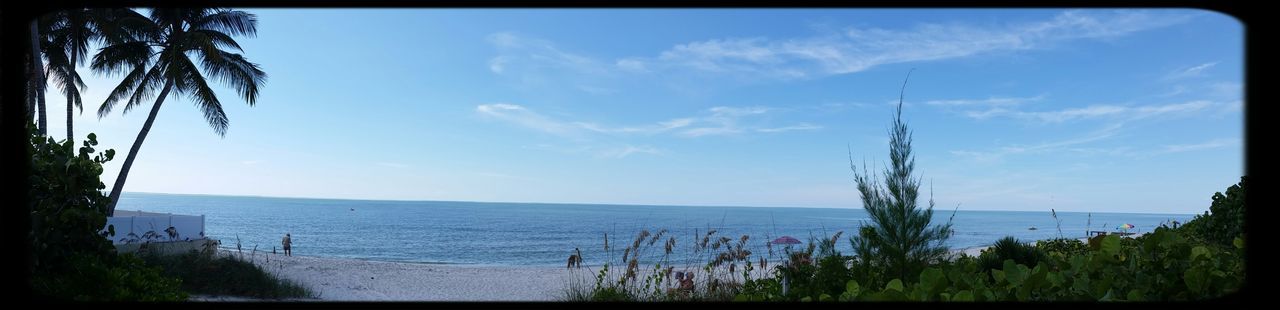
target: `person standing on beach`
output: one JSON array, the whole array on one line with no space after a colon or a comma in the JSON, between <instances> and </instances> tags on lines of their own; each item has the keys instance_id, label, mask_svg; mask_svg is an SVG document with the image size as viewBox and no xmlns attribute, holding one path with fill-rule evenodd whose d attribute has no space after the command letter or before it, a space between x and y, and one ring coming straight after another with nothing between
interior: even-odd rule
<instances>
[{"instance_id":1,"label":"person standing on beach","mask_svg":"<svg viewBox=\"0 0 1280 310\"><path fill-rule=\"evenodd\" d=\"M287 232L282 241L283 251L284 249L284 254L287 256L291 256L291 238L289 232L288 234Z\"/></svg>"}]
</instances>

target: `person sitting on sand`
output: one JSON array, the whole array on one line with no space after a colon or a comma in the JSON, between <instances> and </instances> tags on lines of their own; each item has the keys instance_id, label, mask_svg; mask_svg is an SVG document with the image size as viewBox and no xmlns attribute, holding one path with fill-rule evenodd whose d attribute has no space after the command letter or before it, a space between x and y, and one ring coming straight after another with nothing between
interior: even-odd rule
<instances>
[{"instance_id":1,"label":"person sitting on sand","mask_svg":"<svg viewBox=\"0 0 1280 310\"><path fill-rule=\"evenodd\" d=\"M289 233L286 233L286 236L283 238L282 243L284 254L287 256L291 256L291 238Z\"/></svg>"}]
</instances>

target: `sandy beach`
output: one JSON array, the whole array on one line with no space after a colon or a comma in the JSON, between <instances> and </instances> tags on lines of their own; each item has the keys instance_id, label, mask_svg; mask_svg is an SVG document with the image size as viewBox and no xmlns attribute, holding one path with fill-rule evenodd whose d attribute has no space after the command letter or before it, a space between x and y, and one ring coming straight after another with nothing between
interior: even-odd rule
<instances>
[{"instance_id":1,"label":"sandy beach","mask_svg":"<svg viewBox=\"0 0 1280 310\"><path fill-rule=\"evenodd\" d=\"M291 280L310 288L318 294L318 301L555 301L556 297L564 288L571 273L564 268L548 267L511 267L405 263L299 256L289 256L259 252L251 259L269 272ZM234 301L247 300L232 297L198 296L195 300L220 301ZM221 250L221 255L235 255L233 251ZM243 258L250 259L250 255L246 252Z\"/></svg>"}]
</instances>

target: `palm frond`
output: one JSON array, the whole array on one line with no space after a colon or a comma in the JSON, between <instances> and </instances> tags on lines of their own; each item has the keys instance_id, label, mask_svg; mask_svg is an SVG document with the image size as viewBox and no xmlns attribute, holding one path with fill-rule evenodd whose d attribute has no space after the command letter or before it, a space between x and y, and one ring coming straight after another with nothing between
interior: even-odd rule
<instances>
[{"instance_id":1,"label":"palm frond","mask_svg":"<svg viewBox=\"0 0 1280 310\"><path fill-rule=\"evenodd\" d=\"M175 81L175 85L192 99L201 110L206 120L218 135L225 136L229 122L214 91L209 86L206 80L200 73L194 64L187 57L176 57L174 64L174 72L183 72L183 77Z\"/></svg>"},{"instance_id":2,"label":"palm frond","mask_svg":"<svg viewBox=\"0 0 1280 310\"><path fill-rule=\"evenodd\" d=\"M130 91L136 88L147 72L146 66L135 66L113 90L108 95L105 101L99 108L97 113L100 118L108 115L113 108L116 102L128 96Z\"/></svg>"},{"instance_id":3,"label":"palm frond","mask_svg":"<svg viewBox=\"0 0 1280 310\"><path fill-rule=\"evenodd\" d=\"M266 74L259 65L248 61L240 54L218 51L218 57L202 57L203 67L212 77L216 78L221 82L235 89L251 106L255 104L260 85L266 82Z\"/></svg>"},{"instance_id":4,"label":"palm frond","mask_svg":"<svg viewBox=\"0 0 1280 310\"><path fill-rule=\"evenodd\" d=\"M110 45L101 48L98 53L94 56L91 65L91 69L99 72L103 72L109 75L117 74L136 66L145 66L149 64L153 55L153 51L151 47L147 42L136 41Z\"/></svg>"},{"instance_id":5,"label":"palm frond","mask_svg":"<svg viewBox=\"0 0 1280 310\"><path fill-rule=\"evenodd\" d=\"M207 29L198 29L187 32L188 36L194 41L196 41L201 45L208 45L220 49L227 48L231 48L239 51L243 51L240 45L230 36L219 31Z\"/></svg>"},{"instance_id":6,"label":"palm frond","mask_svg":"<svg viewBox=\"0 0 1280 310\"><path fill-rule=\"evenodd\" d=\"M244 11L220 9L214 13L194 20L190 23L193 30L200 29L212 30L224 32L234 35L256 36L256 29L257 19L256 15Z\"/></svg>"},{"instance_id":7,"label":"palm frond","mask_svg":"<svg viewBox=\"0 0 1280 310\"><path fill-rule=\"evenodd\" d=\"M152 98L152 93L163 85L168 81L164 76L167 70L168 62L163 59L157 61L155 65L151 67L134 88L132 95L126 104L122 112L127 114L134 107Z\"/></svg>"}]
</instances>

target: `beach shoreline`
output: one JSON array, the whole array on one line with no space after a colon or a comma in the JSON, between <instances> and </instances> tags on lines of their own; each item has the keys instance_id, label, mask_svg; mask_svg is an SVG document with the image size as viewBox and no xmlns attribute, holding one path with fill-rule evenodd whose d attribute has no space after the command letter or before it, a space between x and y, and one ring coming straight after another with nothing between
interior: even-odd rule
<instances>
[{"instance_id":1,"label":"beach shoreline","mask_svg":"<svg viewBox=\"0 0 1280 310\"><path fill-rule=\"evenodd\" d=\"M217 251L219 256L235 256L254 263L269 273L307 287L318 295L313 298L296 298L279 301L522 301L551 302L558 301L571 287L593 280L600 266L587 266L573 269L551 266L513 266L396 262L360 259L305 256L289 256L260 251L241 252L224 248ZM235 296L195 295L190 298L194 301L259 301L255 299ZM962 254L975 257L991 245L952 250L951 255L954 260ZM767 276L768 271L756 269L753 276ZM610 269L611 274L622 272L624 268ZM1078 239L1087 242L1087 238Z\"/></svg>"},{"instance_id":2,"label":"beach shoreline","mask_svg":"<svg viewBox=\"0 0 1280 310\"><path fill-rule=\"evenodd\" d=\"M266 252L242 253L220 249L219 255L241 257L260 266L268 273L294 282L310 289L318 295L313 299L291 299L287 301L549 301L554 301L567 285L571 273L563 267L521 266L476 266L452 264L429 264L302 256L287 256ZM206 301L252 301L244 298L228 296L211 296L199 295L191 299Z\"/></svg>"}]
</instances>

